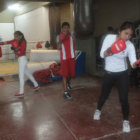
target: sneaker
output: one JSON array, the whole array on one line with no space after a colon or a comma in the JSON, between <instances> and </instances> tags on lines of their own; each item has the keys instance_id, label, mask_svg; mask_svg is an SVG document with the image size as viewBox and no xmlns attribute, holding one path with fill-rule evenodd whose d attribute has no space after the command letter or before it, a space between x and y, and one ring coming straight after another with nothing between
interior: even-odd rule
<instances>
[{"instance_id":1,"label":"sneaker","mask_svg":"<svg viewBox=\"0 0 140 140\"><path fill-rule=\"evenodd\" d=\"M72 90L71 86L69 85L71 84L67 84L67 88L68 90Z\"/></svg>"},{"instance_id":2,"label":"sneaker","mask_svg":"<svg viewBox=\"0 0 140 140\"><path fill-rule=\"evenodd\" d=\"M68 93L70 92L65 91L64 94L64 98L68 100L71 100L72 98L72 96Z\"/></svg>"},{"instance_id":3,"label":"sneaker","mask_svg":"<svg viewBox=\"0 0 140 140\"><path fill-rule=\"evenodd\" d=\"M128 133L130 132L130 125L128 120L124 120L123 123L123 132Z\"/></svg>"},{"instance_id":4,"label":"sneaker","mask_svg":"<svg viewBox=\"0 0 140 140\"><path fill-rule=\"evenodd\" d=\"M100 120L101 111L97 109L96 110L93 117L94 120Z\"/></svg>"},{"instance_id":5,"label":"sneaker","mask_svg":"<svg viewBox=\"0 0 140 140\"><path fill-rule=\"evenodd\" d=\"M38 86L37 86L33 88L36 92L37 91L41 88Z\"/></svg>"},{"instance_id":6,"label":"sneaker","mask_svg":"<svg viewBox=\"0 0 140 140\"><path fill-rule=\"evenodd\" d=\"M23 92L22 94L18 93L14 95L17 97L24 97L24 96Z\"/></svg>"}]
</instances>

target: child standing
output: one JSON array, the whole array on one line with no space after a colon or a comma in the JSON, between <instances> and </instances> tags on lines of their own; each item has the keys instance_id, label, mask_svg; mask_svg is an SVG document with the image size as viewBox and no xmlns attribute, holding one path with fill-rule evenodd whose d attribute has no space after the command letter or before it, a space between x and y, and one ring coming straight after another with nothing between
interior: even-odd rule
<instances>
[{"instance_id":1,"label":"child standing","mask_svg":"<svg viewBox=\"0 0 140 140\"><path fill-rule=\"evenodd\" d=\"M74 77L75 75L75 44L70 32L70 26L68 22L64 22L63 24L62 22L62 30L59 36L59 44L60 54L61 68L61 72L63 79L64 94L64 98L69 99L67 100L71 100L72 98L72 97L69 92L71 89L70 83L71 79L71 77Z\"/></svg>"},{"instance_id":2,"label":"child standing","mask_svg":"<svg viewBox=\"0 0 140 140\"><path fill-rule=\"evenodd\" d=\"M14 34L14 40L4 42L0 42L0 46L1 45L11 44L12 45L11 49L15 51L15 53L18 58L18 62L19 74L20 88L19 93L15 94L16 97L23 97L24 95L24 75L26 74L29 79L33 82L34 86L34 90L38 90L39 88L38 84L35 80L34 78L29 72L27 68L27 64L26 49L26 41L22 32L18 31L17 30Z\"/></svg>"}]
</instances>

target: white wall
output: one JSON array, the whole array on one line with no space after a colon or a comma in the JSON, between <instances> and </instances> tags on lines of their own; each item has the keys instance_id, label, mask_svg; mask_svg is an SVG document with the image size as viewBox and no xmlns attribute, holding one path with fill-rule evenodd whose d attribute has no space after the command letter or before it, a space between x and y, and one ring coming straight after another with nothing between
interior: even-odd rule
<instances>
[{"instance_id":1,"label":"white wall","mask_svg":"<svg viewBox=\"0 0 140 140\"><path fill-rule=\"evenodd\" d=\"M15 22L15 30L19 30L23 32L27 41L33 41L46 40L50 40L50 36L49 23L49 9L45 7L40 7L42 8L39 8L28 13L18 16L16 16L14 20Z\"/></svg>"},{"instance_id":2,"label":"white wall","mask_svg":"<svg viewBox=\"0 0 140 140\"><path fill-rule=\"evenodd\" d=\"M14 21L15 13L10 11L6 9L6 10L1 11L0 14L0 23L13 23Z\"/></svg>"},{"instance_id":3,"label":"white wall","mask_svg":"<svg viewBox=\"0 0 140 140\"><path fill-rule=\"evenodd\" d=\"M2 41L6 41L12 39L13 39L14 28L14 24L12 23L0 23L0 37L2 37Z\"/></svg>"},{"instance_id":4,"label":"white wall","mask_svg":"<svg viewBox=\"0 0 140 140\"><path fill-rule=\"evenodd\" d=\"M12 40L14 38L13 33L14 35L14 24L12 23L0 23L0 38L2 38L2 41ZM7 53L11 53L10 46L11 45L5 45L0 47L2 47L2 53L3 55L1 59L0 57L0 60L10 59L8 58L11 57L11 56L12 55Z\"/></svg>"},{"instance_id":5,"label":"white wall","mask_svg":"<svg viewBox=\"0 0 140 140\"><path fill-rule=\"evenodd\" d=\"M27 42L34 41L39 41L46 40L50 41L50 36L49 19L49 9L46 7L42 7L40 8L39 8L25 14L17 16L14 18L15 26L15 30L20 30L24 35L27 41ZM36 43L27 43L27 49L26 54L29 59L30 53L30 49L35 48L36 48Z\"/></svg>"},{"instance_id":6,"label":"white wall","mask_svg":"<svg viewBox=\"0 0 140 140\"><path fill-rule=\"evenodd\" d=\"M21 10L17 11L15 16L21 15L34 10L43 6L45 6L49 3L51 2L41 2L35 1L37 2L33 1L35 2L20 1L15 2L18 3L21 5L22 5L22 6Z\"/></svg>"}]
</instances>

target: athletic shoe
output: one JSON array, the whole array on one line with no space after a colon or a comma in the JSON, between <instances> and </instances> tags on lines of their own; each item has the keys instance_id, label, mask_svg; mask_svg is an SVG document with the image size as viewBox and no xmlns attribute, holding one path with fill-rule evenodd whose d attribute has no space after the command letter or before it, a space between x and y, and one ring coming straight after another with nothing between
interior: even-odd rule
<instances>
[{"instance_id":1,"label":"athletic shoe","mask_svg":"<svg viewBox=\"0 0 140 140\"><path fill-rule=\"evenodd\" d=\"M97 109L96 110L93 117L94 120L100 120L101 111Z\"/></svg>"},{"instance_id":2,"label":"athletic shoe","mask_svg":"<svg viewBox=\"0 0 140 140\"><path fill-rule=\"evenodd\" d=\"M129 133L130 131L130 125L128 120L124 120L123 123L123 132L125 133Z\"/></svg>"},{"instance_id":3,"label":"athletic shoe","mask_svg":"<svg viewBox=\"0 0 140 140\"><path fill-rule=\"evenodd\" d=\"M68 100L71 100L72 98L72 97L67 90L66 92L65 90L64 94L64 98Z\"/></svg>"},{"instance_id":4,"label":"athletic shoe","mask_svg":"<svg viewBox=\"0 0 140 140\"><path fill-rule=\"evenodd\" d=\"M72 90L71 86L69 85L71 84L67 84L67 88L68 90Z\"/></svg>"},{"instance_id":5,"label":"athletic shoe","mask_svg":"<svg viewBox=\"0 0 140 140\"><path fill-rule=\"evenodd\" d=\"M16 93L18 94L15 94L16 97L24 97L24 94Z\"/></svg>"},{"instance_id":6,"label":"athletic shoe","mask_svg":"<svg viewBox=\"0 0 140 140\"><path fill-rule=\"evenodd\" d=\"M38 86L37 86L33 88L36 92L37 91L41 88Z\"/></svg>"}]
</instances>

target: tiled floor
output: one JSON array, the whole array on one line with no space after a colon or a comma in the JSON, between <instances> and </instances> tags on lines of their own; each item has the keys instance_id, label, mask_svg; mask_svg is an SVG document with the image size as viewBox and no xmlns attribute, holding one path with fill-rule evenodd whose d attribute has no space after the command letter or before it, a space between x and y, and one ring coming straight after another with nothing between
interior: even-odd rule
<instances>
[{"instance_id":1,"label":"tiled floor","mask_svg":"<svg viewBox=\"0 0 140 140\"><path fill-rule=\"evenodd\" d=\"M62 92L62 86L61 81L57 82L41 87L40 91L34 92L31 87L27 84L25 86L25 97L21 99L14 98L14 94L18 92L18 81L10 80L0 81L0 140L140 140L140 89L131 88L129 93L130 111L130 118L132 131L128 134L122 133L122 116L116 88L114 87L109 98L104 107L102 112L101 121L93 121L93 113L96 108L96 104L98 97L100 93L101 85L101 79L96 77L92 77L85 75L76 78L72 80L73 89L71 93L73 97L73 101L67 101L63 99Z\"/></svg>"}]
</instances>

